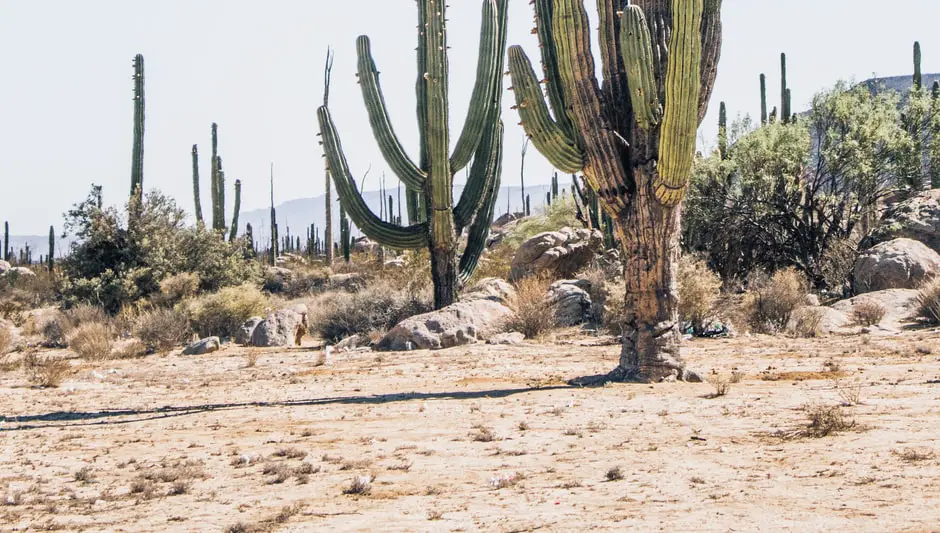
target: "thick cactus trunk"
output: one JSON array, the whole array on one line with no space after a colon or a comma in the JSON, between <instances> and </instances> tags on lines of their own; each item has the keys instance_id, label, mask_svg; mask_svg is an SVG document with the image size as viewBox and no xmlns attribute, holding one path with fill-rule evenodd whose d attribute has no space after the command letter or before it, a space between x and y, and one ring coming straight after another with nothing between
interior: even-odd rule
<instances>
[{"instance_id":1,"label":"thick cactus trunk","mask_svg":"<svg viewBox=\"0 0 940 533\"><path fill-rule=\"evenodd\" d=\"M195 217L197 225L200 227L204 227L204 220L202 210L200 194L199 174L198 155L198 146L194 144L192 147L192 161L193 181Z\"/></svg>"}]
</instances>

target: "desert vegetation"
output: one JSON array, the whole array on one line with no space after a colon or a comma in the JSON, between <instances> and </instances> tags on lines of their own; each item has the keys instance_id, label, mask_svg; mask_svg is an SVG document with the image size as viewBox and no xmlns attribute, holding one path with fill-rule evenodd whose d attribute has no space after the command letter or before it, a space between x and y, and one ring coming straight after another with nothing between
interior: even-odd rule
<instances>
[{"instance_id":1,"label":"desert vegetation","mask_svg":"<svg viewBox=\"0 0 940 533\"><path fill-rule=\"evenodd\" d=\"M435 0L418 0L418 46L401 48L417 61L418 144L406 148L395 127L369 36L356 38L356 76L383 169L376 202L347 155L354 141L331 90L350 90L352 78L333 79L333 51L326 52L321 100L307 126L321 143L309 150L325 187L325 227L278 216L275 166L265 167L263 228L244 222L241 179L227 181L219 125L208 127L210 149L185 144L186 188L191 161L193 198L180 201L145 182L146 73L143 54L132 58L133 129L129 194L122 185L119 205L106 205L103 186L93 184L50 230L48 251L14 247L7 222L0 251L0 437L0 522L20 530L196 530L200 531L353 530L570 530L574 522L605 531L749 528L758 523L800 530L877 530L884 522L912 528L938 523L936 463L937 415L930 407L940 376L940 74L925 82L919 42L914 47L914 74L897 83L833 81L796 110L782 53L779 102L768 101L766 74L753 73L760 118L728 117L728 102L712 102L722 41L722 2L697 0L598 2L596 12L577 1L533 0L538 48L511 43L509 0L480 0L479 51L468 104L451 99L452 48L468 44L447 41L448 7ZM496 200L511 178L503 164L508 131L523 135L517 210ZM544 198L533 198L532 156L542 157L553 167ZM710 105L719 109L717 128L703 122ZM923 495L917 502L897 498L898 492ZM715 143L695 139L704 130Z\"/></svg>"}]
</instances>

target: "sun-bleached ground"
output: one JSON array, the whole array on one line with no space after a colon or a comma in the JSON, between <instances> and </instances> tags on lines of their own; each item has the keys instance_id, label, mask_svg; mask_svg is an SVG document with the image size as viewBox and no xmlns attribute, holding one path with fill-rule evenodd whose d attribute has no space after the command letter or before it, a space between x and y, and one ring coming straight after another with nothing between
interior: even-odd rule
<instances>
[{"instance_id":1,"label":"sun-bleached ground","mask_svg":"<svg viewBox=\"0 0 940 533\"><path fill-rule=\"evenodd\" d=\"M591 389L567 387L564 380L611 369L619 348L578 336L522 346L473 346L433 352L335 354L327 366L319 366L320 350L256 351L256 365L249 367L249 350L231 347L205 357L162 356L98 363L73 362L77 371L57 389L30 389L23 370L0 371L0 531L539 531L838 531L915 532L940 530L940 331L919 330L888 337L856 336L809 340L763 337L693 341L684 350L692 365L720 381L735 377L726 395L714 398L715 384L612 385ZM840 405L851 429L821 438L802 437L811 410ZM346 494L355 478L372 478L365 494Z\"/></svg>"}]
</instances>

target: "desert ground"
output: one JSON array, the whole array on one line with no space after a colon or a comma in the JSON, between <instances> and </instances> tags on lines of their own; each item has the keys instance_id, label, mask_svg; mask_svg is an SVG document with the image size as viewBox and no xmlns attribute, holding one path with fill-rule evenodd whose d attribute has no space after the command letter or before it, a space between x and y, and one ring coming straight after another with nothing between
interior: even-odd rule
<instances>
[{"instance_id":1,"label":"desert ground","mask_svg":"<svg viewBox=\"0 0 940 533\"><path fill-rule=\"evenodd\" d=\"M840 531L915 532L940 531L940 329L918 329L894 335L836 336L820 339L749 336L687 342L685 353L692 366L708 374L712 383L612 384L599 388L570 387L566 379L611 370L620 350L611 340L565 332L543 343L508 346L475 345L439 351L333 353L324 365L322 347L312 345L285 351L228 347L207 356L171 355L93 363L72 360L74 373L55 389L30 388L23 370L11 366L0 377L0 531L430 531ZM810 414L836 414L836 424L810 426Z\"/></svg>"}]
</instances>

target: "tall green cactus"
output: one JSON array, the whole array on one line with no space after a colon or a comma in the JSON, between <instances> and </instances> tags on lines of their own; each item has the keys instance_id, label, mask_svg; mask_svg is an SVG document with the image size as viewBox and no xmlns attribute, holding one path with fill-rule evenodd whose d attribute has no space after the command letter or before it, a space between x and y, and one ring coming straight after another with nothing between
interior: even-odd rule
<instances>
[{"instance_id":1,"label":"tall green cactus","mask_svg":"<svg viewBox=\"0 0 940 533\"><path fill-rule=\"evenodd\" d=\"M54 227L50 226L49 230L48 241L48 254L46 258L46 262L49 273L54 271L55 242L55 236Z\"/></svg>"},{"instance_id":2,"label":"tall green cactus","mask_svg":"<svg viewBox=\"0 0 940 533\"><path fill-rule=\"evenodd\" d=\"M193 183L195 216L196 222L199 227L204 227L204 220L202 211L200 193L199 170L198 147L195 143L192 147L192 163Z\"/></svg>"},{"instance_id":3,"label":"tall green cactus","mask_svg":"<svg viewBox=\"0 0 940 533\"><path fill-rule=\"evenodd\" d=\"M273 175L274 166L273 161L270 166L270 216L271 238L269 254L269 258L272 266L276 266L277 257L279 256L278 229L274 199L274 173Z\"/></svg>"},{"instance_id":4,"label":"tall green cactus","mask_svg":"<svg viewBox=\"0 0 940 533\"><path fill-rule=\"evenodd\" d=\"M790 100L790 91L788 87L787 76L787 58L785 53L781 53L781 98L780 117L783 123L785 124L789 123L791 115Z\"/></svg>"},{"instance_id":5,"label":"tall green cactus","mask_svg":"<svg viewBox=\"0 0 940 533\"><path fill-rule=\"evenodd\" d=\"M449 153L450 140L448 97L448 47L446 37L446 0L418 0L419 34L417 51L418 77L416 85L420 148L418 162L413 161L403 148L391 124L368 37L360 36L357 41L359 82L375 138L390 168L405 185L410 226L402 227L382 220L367 207L349 170L336 129L327 106L319 108L318 115L323 145L341 204L359 229L379 244L397 249L414 249L427 246L430 250L435 307L440 308L456 301L459 284L469 278L482 251L491 221L482 221L495 199L501 172L502 128L500 109L508 0L483 0L481 37L476 79L465 124L455 143L453 154ZM453 197L453 175L469 165L470 169L464 192L455 206ZM458 237L465 227L469 229L469 240L458 269L457 259Z\"/></svg>"},{"instance_id":6,"label":"tall green cactus","mask_svg":"<svg viewBox=\"0 0 940 533\"><path fill-rule=\"evenodd\" d=\"M714 86L721 43L720 0L635 0L624 7L622 0L597 0L600 53L604 83L597 82L587 13L582 0L533 0L547 95L546 103L539 78L521 47L510 47L509 60L517 108L533 143L557 169L571 173L582 172L620 238L624 253L626 296L620 364L612 374L578 381L582 383L611 380L659 380L671 375L693 380L701 377L685 369L679 354L680 334L676 285L680 205L688 186L695 149L696 131L704 116Z\"/></svg>"},{"instance_id":7,"label":"tall green cactus","mask_svg":"<svg viewBox=\"0 0 940 533\"><path fill-rule=\"evenodd\" d=\"M345 210L341 201L340 210L340 240L341 252L346 263L350 263L351 236L349 219L347 218Z\"/></svg>"},{"instance_id":8,"label":"tall green cactus","mask_svg":"<svg viewBox=\"0 0 940 533\"><path fill-rule=\"evenodd\" d=\"M762 73L760 76L760 86L761 108L760 117L761 121L761 125L766 125L768 121L767 92L766 94L766 75Z\"/></svg>"},{"instance_id":9,"label":"tall green cactus","mask_svg":"<svg viewBox=\"0 0 940 533\"><path fill-rule=\"evenodd\" d=\"M220 200L220 192L219 179L221 171L221 159L218 153L218 128L217 124L213 122L211 126L211 160L210 191L212 207L212 229L217 230L224 229L224 224L222 220L225 216L219 211L224 208L224 204Z\"/></svg>"},{"instance_id":10,"label":"tall green cactus","mask_svg":"<svg viewBox=\"0 0 940 533\"><path fill-rule=\"evenodd\" d=\"M235 194L233 212L229 238L229 242L234 242L238 234L238 228L241 200L241 181L237 178L234 185L235 189Z\"/></svg>"},{"instance_id":11,"label":"tall green cactus","mask_svg":"<svg viewBox=\"0 0 940 533\"><path fill-rule=\"evenodd\" d=\"M728 160L728 148L727 125L727 117L726 104L722 101L719 108L718 140L718 148L721 160Z\"/></svg>"},{"instance_id":12,"label":"tall green cactus","mask_svg":"<svg viewBox=\"0 0 940 533\"><path fill-rule=\"evenodd\" d=\"M4 224L3 253L3 260L10 262L10 257L11 249L9 240L10 236L9 231L9 225L8 221L5 221Z\"/></svg>"},{"instance_id":13,"label":"tall green cactus","mask_svg":"<svg viewBox=\"0 0 940 533\"><path fill-rule=\"evenodd\" d=\"M919 42L915 40L913 51L914 68L913 83L913 89L918 92L922 87L922 80L921 61L922 59L921 46Z\"/></svg>"},{"instance_id":14,"label":"tall green cactus","mask_svg":"<svg viewBox=\"0 0 940 533\"><path fill-rule=\"evenodd\" d=\"M139 199L142 194L143 188L144 135L145 110L144 77L144 59L141 54L137 54L133 62L134 70L134 113L131 185L130 195Z\"/></svg>"}]
</instances>

